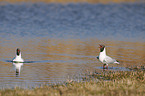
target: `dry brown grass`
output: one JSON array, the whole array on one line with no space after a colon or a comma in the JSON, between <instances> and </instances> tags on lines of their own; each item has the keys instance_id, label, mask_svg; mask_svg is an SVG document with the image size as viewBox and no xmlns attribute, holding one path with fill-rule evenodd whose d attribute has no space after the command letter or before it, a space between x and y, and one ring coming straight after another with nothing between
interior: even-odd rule
<instances>
[{"instance_id":1,"label":"dry brown grass","mask_svg":"<svg viewBox=\"0 0 145 96\"><path fill-rule=\"evenodd\" d=\"M91 76L96 79L84 82L64 82L66 83L62 85L44 86L40 88L35 88L31 90L28 89L26 90L18 88L12 89L5 89L0 91L0 95L3 96L97 96L95 95L100 96L144 96L145 94L145 71L139 71L133 72L135 71L126 72L120 71L122 72L113 72L109 71L109 72L98 74L95 73Z\"/></svg>"}]
</instances>

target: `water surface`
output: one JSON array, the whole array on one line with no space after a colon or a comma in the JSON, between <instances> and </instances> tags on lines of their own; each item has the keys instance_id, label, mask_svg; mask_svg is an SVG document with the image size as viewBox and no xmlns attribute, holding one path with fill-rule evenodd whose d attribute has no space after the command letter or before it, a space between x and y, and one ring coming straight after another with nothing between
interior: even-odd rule
<instances>
[{"instance_id":1,"label":"water surface","mask_svg":"<svg viewBox=\"0 0 145 96\"><path fill-rule=\"evenodd\" d=\"M13 88L17 86L24 88L30 88L38 86L42 84L51 84L62 83L71 79L71 80L80 81L87 71L93 71L102 72L102 65L96 58L99 53L99 44L104 44L107 48L107 54L112 57L120 61L120 65L114 65L116 64L109 65L110 70L116 71L120 70L125 71L129 71L125 67L145 66L145 25L145 10L144 3L133 3L111 4L89 4L85 3L69 4L58 4L50 3L52 4L36 3L22 3L20 4L10 4L0 5L0 66L0 88ZM15 55L16 48L21 48L22 56L24 60L30 62L24 62L22 67L7 61L11 61ZM17 74L15 65L17 68L21 67L20 73Z\"/></svg>"}]
</instances>

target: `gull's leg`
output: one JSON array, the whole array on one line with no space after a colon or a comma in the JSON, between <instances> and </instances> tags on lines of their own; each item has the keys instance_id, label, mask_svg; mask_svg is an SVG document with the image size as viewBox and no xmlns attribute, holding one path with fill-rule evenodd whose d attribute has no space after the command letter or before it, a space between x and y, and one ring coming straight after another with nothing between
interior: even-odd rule
<instances>
[{"instance_id":1,"label":"gull's leg","mask_svg":"<svg viewBox=\"0 0 145 96\"><path fill-rule=\"evenodd\" d=\"M103 64L103 69L105 69L106 64Z\"/></svg>"},{"instance_id":2,"label":"gull's leg","mask_svg":"<svg viewBox=\"0 0 145 96\"><path fill-rule=\"evenodd\" d=\"M106 64L106 69L108 69L108 64Z\"/></svg>"}]
</instances>

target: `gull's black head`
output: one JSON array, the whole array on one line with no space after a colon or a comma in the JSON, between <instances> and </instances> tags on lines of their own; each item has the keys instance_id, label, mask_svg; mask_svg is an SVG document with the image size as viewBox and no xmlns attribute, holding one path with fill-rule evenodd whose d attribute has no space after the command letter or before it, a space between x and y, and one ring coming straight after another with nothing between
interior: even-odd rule
<instances>
[{"instance_id":1,"label":"gull's black head","mask_svg":"<svg viewBox=\"0 0 145 96\"><path fill-rule=\"evenodd\" d=\"M18 47L16 51L17 56L21 55L20 54L20 49Z\"/></svg>"},{"instance_id":2,"label":"gull's black head","mask_svg":"<svg viewBox=\"0 0 145 96\"><path fill-rule=\"evenodd\" d=\"M100 47L100 52L102 52L104 50L105 46L106 45L100 45L99 49Z\"/></svg>"}]
</instances>

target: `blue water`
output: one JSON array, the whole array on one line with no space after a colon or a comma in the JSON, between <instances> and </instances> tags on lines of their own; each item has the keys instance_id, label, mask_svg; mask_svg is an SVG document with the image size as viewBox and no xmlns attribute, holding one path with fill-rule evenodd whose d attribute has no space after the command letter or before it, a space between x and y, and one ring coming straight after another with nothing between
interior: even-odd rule
<instances>
[{"instance_id":1,"label":"blue water","mask_svg":"<svg viewBox=\"0 0 145 96\"><path fill-rule=\"evenodd\" d=\"M109 39L118 40L128 40L133 41L131 40L139 41L137 40L145 41L145 3L132 3L110 4L98 4L78 3L60 4L52 3L48 4L42 3L21 3L11 4L7 3L5 4L1 4L0 7L0 36L1 38L20 37L28 37L33 38L37 37L58 38L78 38L82 39L87 38Z\"/></svg>"},{"instance_id":2,"label":"blue water","mask_svg":"<svg viewBox=\"0 0 145 96\"><path fill-rule=\"evenodd\" d=\"M0 2L0 66L0 89L5 88L14 88L17 86L23 88L30 88L38 86L42 84L46 84L51 85L51 84L62 83L71 80L77 81L82 80L83 75L87 75L84 73L90 71L94 71L102 72L102 63L97 60L95 56L98 56L99 52L98 44L105 44L107 48L108 55L120 61L121 65L109 65L109 70L116 71L130 71L125 67L140 66L145 65L144 58L145 24L145 3L136 3L104 4L73 3L64 4L50 3L17 3L13 4ZM23 59L25 60L24 64L16 64L10 61L15 57L15 51L18 47L21 49ZM18 69L21 69L18 75Z\"/></svg>"}]
</instances>

